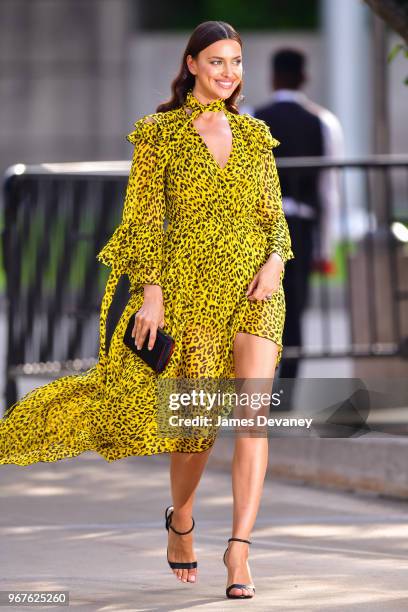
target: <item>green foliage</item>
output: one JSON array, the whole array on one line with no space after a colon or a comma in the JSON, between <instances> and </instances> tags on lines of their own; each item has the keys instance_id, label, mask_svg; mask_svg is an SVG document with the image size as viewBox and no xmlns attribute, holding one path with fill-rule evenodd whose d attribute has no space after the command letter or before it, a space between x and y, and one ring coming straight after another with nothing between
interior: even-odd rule
<instances>
[{"instance_id":1,"label":"green foliage","mask_svg":"<svg viewBox=\"0 0 408 612\"><path fill-rule=\"evenodd\" d=\"M395 45L391 51L388 56L388 62L391 62L402 50L405 57L406 58L408 58L408 45L401 43Z\"/></svg>"},{"instance_id":2,"label":"green foliage","mask_svg":"<svg viewBox=\"0 0 408 612\"><path fill-rule=\"evenodd\" d=\"M171 2L163 0L153 0L147 3L135 3L135 24L146 30L168 30L179 31L192 30L201 22L209 20L221 20L229 23L238 30L310 30L317 29L319 25L319 0L256 0L256 2L238 2L234 0L197 0L193 2L185 0L175 0Z\"/></svg>"},{"instance_id":3,"label":"green foliage","mask_svg":"<svg viewBox=\"0 0 408 612\"><path fill-rule=\"evenodd\" d=\"M389 63L395 59L400 52L403 52L404 57L408 60L408 45L404 43L399 43L395 45L394 46L390 52L387 59L388 63ZM408 86L408 76L404 79L403 83Z\"/></svg>"},{"instance_id":4,"label":"green foliage","mask_svg":"<svg viewBox=\"0 0 408 612\"><path fill-rule=\"evenodd\" d=\"M311 272L311 282L314 286L318 286L322 284L326 284L330 286L344 286L347 281L347 260L356 250L356 245L352 242L342 238L337 244L335 248L333 259L334 260L335 272L333 275L325 276L316 272Z\"/></svg>"}]
</instances>

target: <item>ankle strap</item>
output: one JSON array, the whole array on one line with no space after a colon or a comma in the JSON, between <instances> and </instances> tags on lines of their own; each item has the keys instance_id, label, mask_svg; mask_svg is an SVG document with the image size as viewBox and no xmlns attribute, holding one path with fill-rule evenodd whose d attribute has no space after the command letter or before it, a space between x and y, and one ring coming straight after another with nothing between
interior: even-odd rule
<instances>
[{"instance_id":1,"label":"ankle strap","mask_svg":"<svg viewBox=\"0 0 408 612\"><path fill-rule=\"evenodd\" d=\"M169 526L173 531L174 532L179 535L185 535L189 533L193 530L195 525L194 519L192 516L192 525L190 529L186 531L183 532L176 530L169 522Z\"/></svg>"},{"instance_id":2,"label":"ankle strap","mask_svg":"<svg viewBox=\"0 0 408 612\"><path fill-rule=\"evenodd\" d=\"M194 529L195 523L193 516L192 518L192 525L190 529L184 532L179 531L174 528L171 524L172 517L173 513L173 509L168 516L166 520L167 526L169 528L174 532L179 535L185 535L189 533Z\"/></svg>"},{"instance_id":3,"label":"ankle strap","mask_svg":"<svg viewBox=\"0 0 408 612\"><path fill-rule=\"evenodd\" d=\"M232 537L228 539L228 542L232 541L236 541L243 542L248 544L252 544L252 542L248 540L234 537Z\"/></svg>"}]
</instances>

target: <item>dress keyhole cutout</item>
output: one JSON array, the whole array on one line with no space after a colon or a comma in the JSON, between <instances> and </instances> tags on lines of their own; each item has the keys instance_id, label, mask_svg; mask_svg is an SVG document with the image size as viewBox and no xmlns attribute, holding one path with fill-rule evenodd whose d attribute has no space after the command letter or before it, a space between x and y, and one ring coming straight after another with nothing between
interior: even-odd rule
<instances>
[{"instance_id":1,"label":"dress keyhole cutout","mask_svg":"<svg viewBox=\"0 0 408 612\"><path fill-rule=\"evenodd\" d=\"M225 170L231 160L234 143L234 137L230 123L227 118L226 124L226 128L219 131L213 130L206 130L205 132L201 133L193 121L191 123L192 127L204 146L213 161L220 170Z\"/></svg>"}]
</instances>

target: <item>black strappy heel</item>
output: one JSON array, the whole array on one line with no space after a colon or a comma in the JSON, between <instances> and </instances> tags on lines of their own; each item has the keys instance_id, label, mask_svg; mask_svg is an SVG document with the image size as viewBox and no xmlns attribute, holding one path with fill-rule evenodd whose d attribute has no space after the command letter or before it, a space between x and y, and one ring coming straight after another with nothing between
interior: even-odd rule
<instances>
[{"instance_id":1,"label":"black strappy heel","mask_svg":"<svg viewBox=\"0 0 408 612\"><path fill-rule=\"evenodd\" d=\"M255 586L252 584L247 584L233 583L226 588L226 594L227 598L236 599L243 599L252 598L255 593ZM233 588L240 589L252 590L254 592L250 595L243 595L245 594L237 595L233 595L229 593ZM237 541L246 543L250 545L252 542L248 540L232 537L228 539L228 542L233 541ZM229 549L228 545L223 556L223 561L225 566L228 567L225 560L225 556Z\"/></svg>"},{"instance_id":2,"label":"black strappy heel","mask_svg":"<svg viewBox=\"0 0 408 612\"><path fill-rule=\"evenodd\" d=\"M166 508L165 513L165 526L167 530L171 529L175 533L179 535L185 535L191 532L195 525L194 519L192 516L192 527L188 530L184 532L177 531L171 524L171 521L174 507L171 505ZM173 569L192 569L197 568L197 561L187 562L173 562L169 560L168 555L168 546L167 548L167 559L169 566ZM171 512L168 511L171 510Z\"/></svg>"}]
</instances>

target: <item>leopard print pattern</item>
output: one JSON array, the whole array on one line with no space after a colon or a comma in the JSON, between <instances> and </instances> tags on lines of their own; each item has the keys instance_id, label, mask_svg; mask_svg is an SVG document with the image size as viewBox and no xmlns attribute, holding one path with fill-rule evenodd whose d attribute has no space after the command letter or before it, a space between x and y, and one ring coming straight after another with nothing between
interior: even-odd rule
<instances>
[{"instance_id":1,"label":"leopard print pattern","mask_svg":"<svg viewBox=\"0 0 408 612\"><path fill-rule=\"evenodd\" d=\"M278 252L284 262L294 257L287 224L283 213L279 181L273 151L279 142L273 138L266 123L247 114L236 114L221 105L231 128L233 139L231 154L225 167L221 168L193 124L191 109L197 109L197 101L189 91L185 105L174 110L146 115L134 123L135 128L126 138L134 147L121 224L97 256L98 260L111 268L100 310L100 345L98 363L84 373L62 377L30 392L8 409L0 423L0 463L26 465L40 461L50 462L78 455L85 451L96 451L109 462L132 455L148 455L164 452L200 452L213 445L214 437L159 437L157 425L157 384L159 380L179 378L234 378L233 340L239 330L275 341L279 348L276 369L281 359L285 306L282 272L278 291L267 301L249 301L245 294L250 281L272 252ZM129 317L143 305L143 284L160 284L163 292L165 313L165 330L175 338L175 349L164 372L157 374L122 343ZM117 282L123 273L130 279L130 296L106 351L106 320ZM167 216L168 226L165 232L162 223Z\"/></svg>"}]
</instances>

